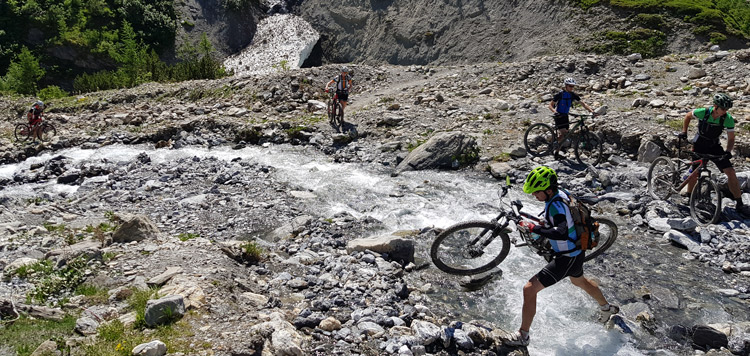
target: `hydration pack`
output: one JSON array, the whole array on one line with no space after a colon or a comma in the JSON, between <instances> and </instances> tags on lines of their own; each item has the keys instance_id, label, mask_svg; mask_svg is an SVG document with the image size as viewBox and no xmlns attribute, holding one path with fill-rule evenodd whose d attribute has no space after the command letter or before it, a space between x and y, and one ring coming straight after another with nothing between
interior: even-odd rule
<instances>
[{"instance_id":1,"label":"hydration pack","mask_svg":"<svg viewBox=\"0 0 750 356\"><path fill-rule=\"evenodd\" d=\"M575 242L576 248L572 250L578 249L583 251L592 249L598 245L599 241L599 224L592 216L590 207L567 192L565 192L568 196L570 200L567 204L571 213L578 239L572 242ZM558 200L563 201L562 197L559 196L552 201ZM566 253L571 251L565 251Z\"/></svg>"}]
</instances>

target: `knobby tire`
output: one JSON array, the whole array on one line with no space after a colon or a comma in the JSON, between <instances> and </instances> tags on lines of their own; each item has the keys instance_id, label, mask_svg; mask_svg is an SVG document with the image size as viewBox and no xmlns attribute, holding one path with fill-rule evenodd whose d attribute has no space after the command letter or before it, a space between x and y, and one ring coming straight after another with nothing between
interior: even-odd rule
<instances>
[{"instance_id":1,"label":"knobby tire","mask_svg":"<svg viewBox=\"0 0 750 356\"><path fill-rule=\"evenodd\" d=\"M28 124L22 123L15 125L14 134L14 136L17 142L24 142L28 140L30 138L31 134L31 130Z\"/></svg>"},{"instance_id":2,"label":"knobby tire","mask_svg":"<svg viewBox=\"0 0 750 356\"><path fill-rule=\"evenodd\" d=\"M555 132L550 125L542 123L535 123L527 129L524 135L524 143L526 150L531 156L540 157L551 154L553 147L553 143L557 140Z\"/></svg>"},{"instance_id":3,"label":"knobby tire","mask_svg":"<svg viewBox=\"0 0 750 356\"><path fill-rule=\"evenodd\" d=\"M597 217L593 218L599 223L599 241L596 247L591 250L586 251L586 255L583 261L589 261L601 255L613 245L617 237L618 231L617 226L613 220L601 217Z\"/></svg>"},{"instance_id":4,"label":"knobby tire","mask_svg":"<svg viewBox=\"0 0 750 356\"><path fill-rule=\"evenodd\" d=\"M601 162L603 149L602 140L594 133L587 131L581 134L576 142L575 149L575 157L583 166L588 164L595 166Z\"/></svg>"},{"instance_id":5,"label":"knobby tire","mask_svg":"<svg viewBox=\"0 0 750 356\"><path fill-rule=\"evenodd\" d=\"M48 141L53 137L56 135L56 131L55 127L51 124L47 123L43 123L41 128L40 131L40 137L41 141Z\"/></svg>"},{"instance_id":6,"label":"knobby tire","mask_svg":"<svg viewBox=\"0 0 750 356\"><path fill-rule=\"evenodd\" d=\"M721 215L722 196L717 184L707 176L702 176L699 179L690 196L690 213L693 220L701 226L706 226L718 222Z\"/></svg>"},{"instance_id":7,"label":"knobby tire","mask_svg":"<svg viewBox=\"0 0 750 356\"><path fill-rule=\"evenodd\" d=\"M479 274L490 270L498 265L507 257L510 247L510 240L507 233L499 230L497 225L487 221L468 221L451 226L439 234L431 246L430 255L433 262L438 269L447 273L461 276ZM491 237L493 242L481 250L483 254L478 257L469 256L469 243L483 232L485 232L480 242Z\"/></svg>"},{"instance_id":8,"label":"knobby tire","mask_svg":"<svg viewBox=\"0 0 750 356\"><path fill-rule=\"evenodd\" d=\"M655 199L662 200L666 200L672 194L678 173L671 159L663 156L655 159L652 163L649 169L647 179L647 185L649 194Z\"/></svg>"}]
</instances>

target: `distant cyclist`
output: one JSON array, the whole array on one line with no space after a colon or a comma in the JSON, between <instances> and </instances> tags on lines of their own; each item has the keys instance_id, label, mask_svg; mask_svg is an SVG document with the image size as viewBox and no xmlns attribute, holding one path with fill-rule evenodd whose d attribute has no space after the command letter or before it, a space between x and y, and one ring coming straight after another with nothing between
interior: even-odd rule
<instances>
[{"instance_id":1,"label":"distant cyclist","mask_svg":"<svg viewBox=\"0 0 750 356\"><path fill-rule=\"evenodd\" d=\"M44 103L38 99L30 108L27 113L28 124L31 128L34 139L38 138L42 139L39 130L41 129L41 125L39 125L41 122L45 107Z\"/></svg>"},{"instance_id":2,"label":"distant cyclist","mask_svg":"<svg viewBox=\"0 0 750 356\"><path fill-rule=\"evenodd\" d=\"M732 164L730 160L735 141L735 122L732 115L727 112L733 105L733 100L727 94L717 93L713 98L713 107L699 108L687 113L684 119L682 132L679 137L686 138L690 122L695 117L698 121L698 131L692 141L694 152L722 156L721 158L712 160L716 165L727 177L729 190L736 203L735 207L736 211L745 216L750 218L750 208L743 203L739 182ZM725 128L727 133L727 141L726 150L722 147L719 139ZM688 182L688 192L692 192L696 180Z\"/></svg>"},{"instance_id":3,"label":"distant cyclist","mask_svg":"<svg viewBox=\"0 0 750 356\"><path fill-rule=\"evenodd\" d=\"M555 125L558 130L558 142L564 138L568 131L569 127L569 113L574 101L578 101L585 109L594 114L593 110L588 105L581 101L581 99L573 90L577 84L575 80L569 77L564 80L564 89L555 95L549 104L549 108L554 114Z\"/></svg>"},{"instance_id":4,"label":"distant cyclist","mask_svg":"<svg viewBox=\"0 0 750 356\"><path fill-rule=\"evenodd\" d=\"M340 103L341 103L342 111L346 108L348 99L349 91L351 90L352 84L351 75L349 75L349 68L346 66L341 66L341 73L335 77L327 83L325 89L327 93L330 89L331 84L336 84L336 94Z\"/></svg>"},{"instance_id":5,"label":"distant cyclist","mask_svg":"<svg viewBox=\"0 0 750 356\"><path fill-rule=\"evenodd\" d=\"M543 290L568 277L572 284L580 288L597 301L600 307L601 321L607 321L610 316L619 312L619 307L609 304L596 283L589 279L584 277L583 265L585 254L576 244L578 238L568 203L570 199L563 190L558 190L558 184L556 172L550 168L543 165L534 169L528 174L523 187L524 193L531 194L539 201L545 202L543 226L533 224L526 221L522 221L519 228L526 229L548 240L554 252L552 260L526 283L523 288L522 322L518 331L502 341L508 346L527 346L529 342L529 331L536 312L537 294ZM557 303L579 303L580 301L561 301Z\"/></svg>"}]
</instances>

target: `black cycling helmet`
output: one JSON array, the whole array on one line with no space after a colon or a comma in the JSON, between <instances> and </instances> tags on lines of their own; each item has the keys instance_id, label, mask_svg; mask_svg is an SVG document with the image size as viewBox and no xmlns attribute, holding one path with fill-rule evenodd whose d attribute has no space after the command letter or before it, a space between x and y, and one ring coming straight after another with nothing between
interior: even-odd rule
<instances>
[{"instance_id":1,"label":"black cycling helmet","mask_svg":"<svg viewBox=\"0 0 750 356\"><path fill-rule=\"evenodd\" d=\"M716 106L727 109L732 108L733 104L733 100L727 94L723 93L716 93L713 98L713 102Z\"/></svg>"}]
</instances>

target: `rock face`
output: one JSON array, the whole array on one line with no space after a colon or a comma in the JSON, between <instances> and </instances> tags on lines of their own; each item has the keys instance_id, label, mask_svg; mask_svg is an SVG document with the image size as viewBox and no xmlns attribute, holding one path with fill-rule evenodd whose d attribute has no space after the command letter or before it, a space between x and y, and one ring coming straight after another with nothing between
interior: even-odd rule
<instances>
[{"instance_id":1,"label":"rock face","mask_svg":"<svg viewBox=\"0 0 750 356\"><path fill-rule=\"evenodd\" d=\"M229 70L233 70L235 74L242 76L256 74L263 74L278 71L283 71L300 68L311 52L320 36L304 19L293 15L277 15L262 20L258 27L256 35L253 39L253 43L237 55L227 58L224 63L225 67Z\"/></svg>"},{"instance_id":2,"label":"rock face","mask_svg":"<svg viewBox=\"0 0 750 356\"><path fill-rule=\"evenodd\" d=\"M625 29L626 24L608 7L598 5L585 12L568 2L557 2L526 0L509 2L472 0L456 2L433 0L413 2L330 0L312 0L303 2L295 12L307 20L322 34L321 47L324 62L370 61L404 65L433 63L438 64L480 61L504 61L526 59L545 53L569 54L576 49L566 38L586 36L598 26L605 26L609 29ZM693 38L684 38L675 34L668 45L679 51L694 49L701 44Z\"/></svg>"}]
</instances>

